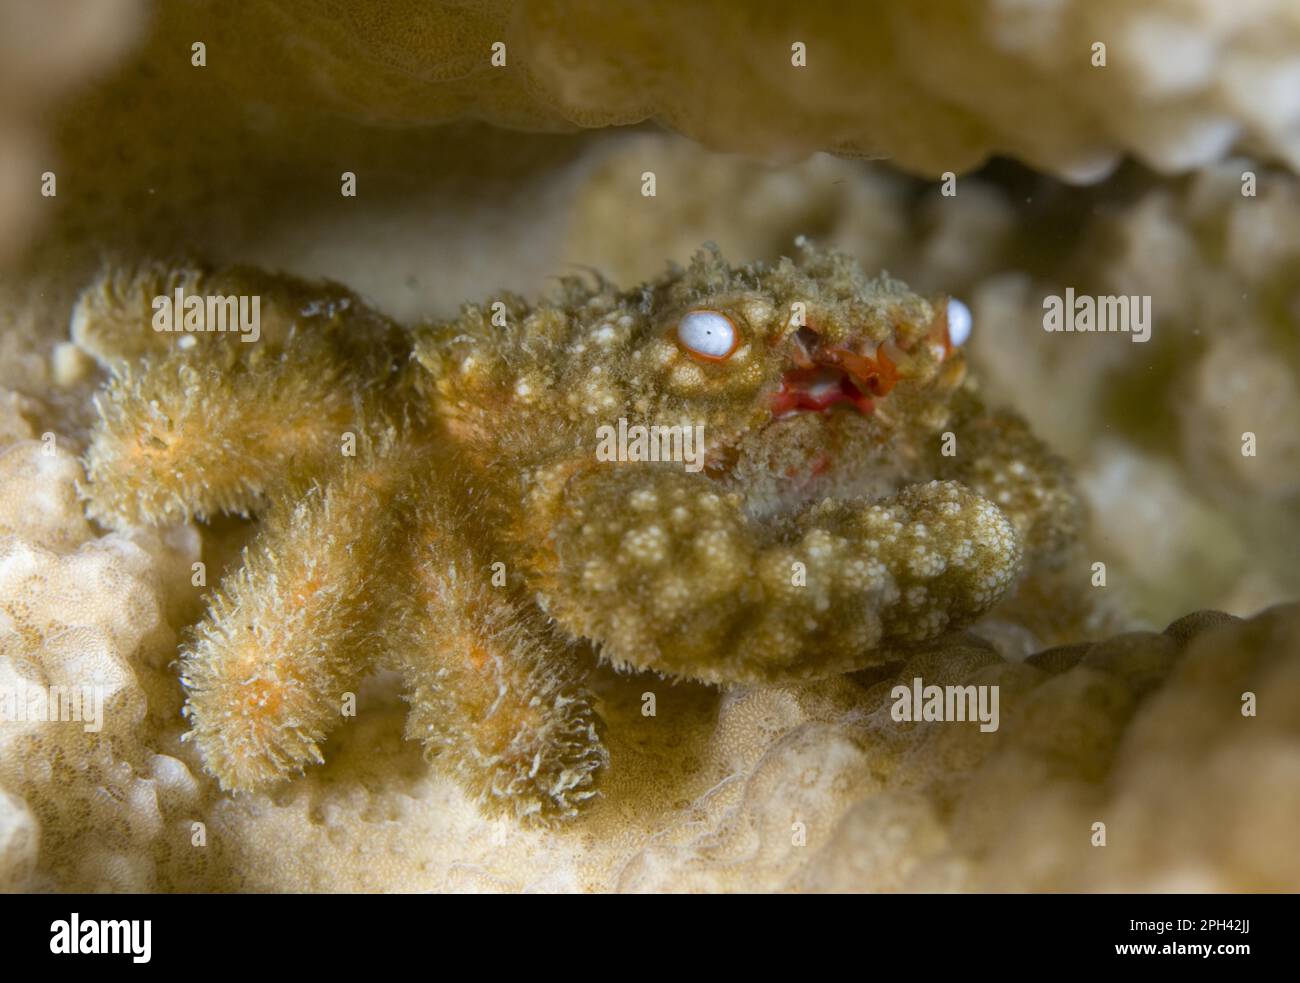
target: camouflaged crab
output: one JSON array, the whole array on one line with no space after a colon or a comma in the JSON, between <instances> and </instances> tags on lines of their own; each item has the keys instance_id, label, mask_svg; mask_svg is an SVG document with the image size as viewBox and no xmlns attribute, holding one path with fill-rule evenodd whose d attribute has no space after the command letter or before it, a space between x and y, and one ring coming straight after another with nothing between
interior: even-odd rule
<instances>
[{"instance_id":1,"label":"camouflaged crab","mask_svg":"<svg viewBox=\"0 0 1300 983\"><path fill-rule=\"evenodd\" d=\"M799 259L731 267L710 247L654 282L625 291L600 278L564 278L555 297L533 305L509 295L443 323L403 331L341 289L236 269L218 273L162 267L107 276L81 298L73 336L112 369L86 460L89 511L104 523L163 523L231 511L258 516L263 527L239 569L225 578L181 654L192 734L208 767L227 789L252 788L316 763L345 697L377 665L401 671L411 707L408 730L488 808L543 822L575 814L607 762L584 678L592 653L616 666L723 684L814 677L873 665L980 616L1073 540L1078 506L1063 467L1013 414L987 411L965 373L963 308L922 298L890 278L867 279L849 258L802 245ZM148 299L182 286L195 295L258 293L264 313L256 345L200 331L183 344L148 330ZM600 430L620 425L702 434L702 469L672 459L611 461L596 452Z\"/></svg>"}]
</instances>

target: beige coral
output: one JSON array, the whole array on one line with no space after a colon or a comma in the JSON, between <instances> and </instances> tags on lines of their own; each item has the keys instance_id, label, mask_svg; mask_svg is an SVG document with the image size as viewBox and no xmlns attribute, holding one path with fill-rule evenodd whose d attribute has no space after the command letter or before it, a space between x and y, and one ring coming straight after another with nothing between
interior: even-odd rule
<instances>
[{"instance_id":1,"label":"beige coral","mask_svg":"<svg viewBox=\"0 0 1300 983\"><path fill-rule=\"evenodd\" d=\"M24 801L0 789L0 893L15 892L26 888L34 882L38 856L39 836L39 827Z\"/></svg>"},{"instance_id":2,"label":"beige coral","mask_svg":"<svg viewBox=\"0 0 1300 983\"><path fill-rule=\"evenodd\" d=\"M54 437L53 442L19 441L0 451L0 679L5 695L5 716L0 722L0 790L4 794L6 888L79 886L85 889L148 890L157 884L153 868L168 819L164 805L186 786L186 765L157 751L165 744L150 739L180 704L169 662L177 639L171 626L194 613L190 565L198 556L197 533L189 528L97 536L84 517L75 484L83 478L78 460ZM20 860L39 841L38 863ZM193 779L180 799L193 803Z\"/></svg>"},{"instance_id":3,"label":"beige coral","mask_svg":"<svg viewBox=\"0 0 1300 983\"><path fill-rule=\"evenodd\" d=\"M992 154L1014 155L1037 167L1080 182L1104 176L1126 152L1165 172L1185 171L1215 161L1236 144L1300 167L1294 48L1300 25L1287 3L1136 5L1120 0L990 0L917 4L905 0L848 8L829 2L766 8L760 17L745 4L698 6L678 2L628 8L577 0L484 3L435 9L404 2L376 4L343 20L325 3L267 0L246 13L253 35L286 40L271 42L281 97L390 123L433 122L475 113L507 126L608 126L654 119L715 148L790 158L817 150L889 156L903 167L931 175L970 169ZM505 65L491 62L497 44L504 46Z\"/></svg>"},{"instance_id":4,"label":"beige coral","mask_svg":"<svg viewBox=\"0 0 1300 983\"><path fill-rule=\"evenodd\" d=\"M862 693L848 679L796 689L755 689L724 700L717 740L739 725L754 736L773 726L778 733L732 782L723 784L624 865L622 886L640 890L790 887L799 890L1294 890L1300 878L1295 855L1274 852L1300 805L1285 789L1295 788L1295 675L1300 669L1300 608L1277 608L1246 623L1204 613L1178 621L1162 634L1133 634L1102 643L1045 651L1022 665L1007 664L978 642L961 642L912 660ZM1002 693L1001 728L987 735L974 723L898 723L890 717L890 690L916 676L937 684L999 685ZM1244 691L1259 698L1259 717L1242 715ZM1108 846L1093 845L1096 821L1107 824ZM1209 812L1211 822L1190 821Z\"/></svg>"}]
</instances>

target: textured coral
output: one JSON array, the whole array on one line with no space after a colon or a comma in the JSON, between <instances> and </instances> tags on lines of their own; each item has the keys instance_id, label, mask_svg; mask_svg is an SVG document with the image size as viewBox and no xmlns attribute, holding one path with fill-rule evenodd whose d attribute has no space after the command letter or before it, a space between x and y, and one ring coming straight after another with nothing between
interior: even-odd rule
<instances>
[{"instance_id":1,"label":"textured coral","mask_svg":"<svg viewBox=\"0 0 1300 983\"><path fill-rule=\"evenodd\" d=\"M641 890L789 887L800 890L1294 890L1300 876L1294 853L1280 858L1273 849L1296 815L1293 772L1296 748L1295 675L1300 669L1300 609L1279 607L1245 624L1208 612L1182 619L1163 633L1134 633L1096 644L1048 650L1019 665L1006 663L976 640L957 640L911 660L885 679L828 682L796 689L756 689L730 695L722 707L716 741L725 749L728 735L765 733L733 782L725 783L622 867L620 887ZM918 676L932 683L1001 686L1001 727L990 735L971 723L899 723L890 718L891 689ZM1260 700L1258 717L1243 716L1241 695L1249 690ZM1109 845L1092 846L1093 823L1106 823ZM1185 817L1209 812L1213 821L1189 823ZM807 843L796 842L796 823L803 828Z\"/></svg>"},{"instance_id":2,"label":"textured coral","mask_svg":"<svg viewBox=\"0 0 1300 983\"><path fill-rule=\"evenodd\" d=\"M1120 247L1094 260L1108 289L1152 296L1157 328L1166 334L1177 390L1177 435L1195 482L1220 501L1247 495L1251 501L1300 501L1300 364L1300 291L1296 286L1300 273L1300 188L1290 176L1262 169L1247 159L1234 159L1202 172L1178 189L1155 189L1143 197L1128 214L1108 224L1109 240ZM1242 435L1254 432L1258 448L1255 456L1242 455ZM1253 194L1243 194L1247 182L1254 183Z\"/></svg>"},{"instance_id":3,"label":"textured coral","mask_svg":"<svg viewBox=\"0 0 1300 983\"><path fill-rule=\"evenodd\" d=\"M0 789L0 893L17 892L33 882L38 857L39 827L23 801Z\"/></svg>"},{"instance_id":4,"label":"textured coral","mask_svg":"<svg viewBox=\"0 0 1300 983\"><path fill-rule=\"evenodd\" d=\"M1095 181L1129 152L1160 171L1182 171L1220 159L1234 144L1300 166L1294 49L1300 26L1285 0L1235 6L1209 3L1137 5L1122 0L885 2L848 9L833 3L708 5L674 2L629 8L576 0L500 1L432 8L411 2L380 2L342 17L330 2L265 0L244 13L247 35L271 39L266 64L274 66L277 96L288 102L336 108L375 122L431 122L472 114L509 126L620 125L652 118L715 148L790 157L816 150L889 156L904 167L930 174L969 169L993 153L1012 155L1073 180ZM267 78L249 72L240 82L265 93ZM505 44L507 64L495 68L490 60L496 43ZM806 45L806 65L792 65L795 42ZM1095 64L1094 44L1106 45L1105 65Z\"/></svg>"},{"instance_id":5,"label":"textured coral","mask_svg":"<svg viewBox=\"0 0 1300 983\"><path fill-rule=\"evenodd\" d=\"M207 766L227 788L252 788L321 760L321 742L342 719L342 708L375 662L400 669L414 708L410 729L491 807L533 819L573 815L604 759L571 645L589 639L608 663L719 683L813 676L869 665L987 612L1022 574L1060 566L1077 533L1077 504L1062 467L1012 414L988 414L965 375L945 312L886 278L868 280L845 256L805 248L801 262L730 267L713 251L647 285L622 292L603 280L566 279L556 299L530 307L514 299L417 332L414 354L428 378L388 344L393 331L354 300L310 300L300 284L218 273L206 288L268 296L268 338L183 334L191 343L156 352L130 335L146 331L146 297L179 281L202 282L194 272L110 274L86 291L73 328L114 370L87 455L91 514L120 525L255 510L269 517L241 569L223 582L183 659L188 713ZM613 467L597 453L598 424L628 418L699 430L698 468L659 458ZM697 352L685 331L700 310L731 338L721 355ZM559 627L552 633L526 600L525 588ZM315 386L344 411L342 418L311 396Z\"/></svg>"},{"instance_id":6,"label":"textured coral","mask_svg":"<svg viewBox=\"0 0 1300 983\"><path fill-rule=\"evenodd\" d=\"M97 537L85 521L74 485L82 477L76 457L55 444L23 440L5 447L0 475L0 527L17 531L0 538L0 683L7 694L39 694L43 704L51 687L67 693L94 686L103 707L97 730L85 703L79 719L44 720L9 704L0 726L0 793L4 806L1 882L9 889L71 883L94 889L149 890L156 882L153 867L164 839L189 834L170 822L166 806L191 802L197 787L182 762L144 747L140 738L177 713L180 701L168 668L177 639L170 626L194 613L189 565L199 552L196 533L184 526L159 532L135 531ZM14 513L40 502L39 522L21 521ZM39 866L32 859L39 841Z\"/></svg>"},{"instance_id":7,"label":"textured coral","mask_svg":"<svg viewBox=\"0 0 1300 983\"><path fill-rule=\"evenodd\" d=\"M1108 518L1096 527L1096 555L1120 572L1129 609L1158 622L1209 598L1236 612L1250 612L1300 592L1293 545L1300 532L1300 447L1295 420L1300 417L1300 298L1295 289L1300 249L1294 230L1300 218L1300 186L1294 177L1236 158L1170 186L1136 176L1078 220L1067 249L1046 263L1029 254L1008 257L1013 269L978 278L966 292L981 328L970 344L972 362L989 390L1016 392L1016 405L1034 420L1036 428L1077 465L1096 512ZM1069 288L1085 294L1151 297L1151 342L1138 347L1115 335L1057 335L1042 331L1043 299ZM1021 231L1032 242L1051 233L1047 221L1066 221L1050 212ZM1077 373L1094 381L1090 385L1061 386L1062 375ZM1254 455L1243 454L1247 434L1254 435ZM1097 440L1097 427L1107 427L1107 440ZM1179 573L1198 570L1194 581Z\"/></svg>"}]
</instances>

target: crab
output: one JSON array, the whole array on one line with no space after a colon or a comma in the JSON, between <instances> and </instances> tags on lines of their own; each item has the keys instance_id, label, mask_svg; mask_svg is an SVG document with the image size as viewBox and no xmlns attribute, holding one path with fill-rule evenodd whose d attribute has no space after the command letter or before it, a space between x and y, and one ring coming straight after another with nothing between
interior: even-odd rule
<instances>
[{"instance_id":1,"label":"crab","mask_svg":"<svg viewBox=\"0 0 1300 983\"><path fill-rule=\"evenodd\" d=\"M322 760L322 745L365 676L379 666L401 672L410 706L407 732L487 810L542 824L574 817L597 792L608 758L587 677L594 663L724 686L809 679L895 661L910 648L977 620L1055 561L1077 534L1078 502L1065 467L1013 412L988 410L965 366L970 313L955 300L922 298L887 276L868 278L849 257L800 242L796 259L731 266L710 246L650 283L623 290L597 274L563 277L553 297L535 303L507 294L443 322L399 328L342 288L235 269L218 272L160 266L108 275L81 298L73 335L112 370L86 457L88 511L107 525L162 524L232 512L258 517L261 530L190 631L179 658L191 732L206 767L227 790L261 788ZM259 292L264 315L258 343L195 333L188 344L147 334L147 299L183 285L190 294ZM596 447L613 426L700 435L701 467L668 453L611 460Z\"/></svg>"}]
</instances>

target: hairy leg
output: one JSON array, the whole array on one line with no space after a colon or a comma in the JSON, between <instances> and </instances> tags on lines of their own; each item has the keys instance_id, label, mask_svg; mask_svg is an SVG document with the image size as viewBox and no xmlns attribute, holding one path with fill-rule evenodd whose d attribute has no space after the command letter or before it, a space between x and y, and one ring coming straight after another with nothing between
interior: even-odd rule
<instances>
[{"instance_id":1,"label":"hairy leg","mask_svg":"<svg viewBox=\"0 0 1300 983\"><path fill-rule=\"evenodd\" d=\"M82 295L73 330L111 369L110 381L96 399L99 416L86 457L88 510L105 525L166 523L225 512L244 513L292 483L323 474L339 460L346 440L354 439L394 404L390 396L411 373L403 369L408 349L401 331L338 287L236 270L214 275L152 267L136 273L109 275ZM166 296L172 287L218 294L255 293L261 302L262 330L257 340L246 344L237 334L158 333L150 325L149 295Z\"/></svg>"},{"instance_id":2,"label":"hairy leg","mask_svg":"<svg viewBox=\"0 0 1300 983\"><path fill-rule=\"evenodd\" d=\"M294 501L279 502L253 545L245 553L243 565L215 590L205 616L182 651L182 682L187 692L186 714L206 765L227 789L250 789L322 761L320 743L342 719L345 694L354 691L371 664L377 644L378 617L387 592L382 571L394 534L389 516L396 487L386 454L366 448L360 458L340 469L326 485L314 485Z\"/></svg>"},{"instance_id":3,"label":"hairy leg","mask_svg":"<svg viewBox=\"0 0 1300 983\"><path fill-rule=\"evenodd\" d=\"M226 788L254 788L321 761L320 744L342 718L343 700L378 661L396 666L406 678L411 708L407 735L423 741L432 758L488 810L540 822L568 818L593 794L596 774L607 761L580 659L504 576L494 576L488 507L470 489L439 475L450 459L423 442L390 438L290 507L276 510L239 571L222 584L183 659L183 680L189 695L187 712L206 764Z\"/></svg>"},{"instance_id":4,"label":"hairy leg","mask_svg":"<svg viewBox=\"0 0 1300 983\"><path fill-rule=\"evenodd\" d=\"M510 572L493 544L496 533L488 504L457 478L449 460L442 458L437 479L430 470L416 484L404 508L403 528L408 539L408 569L394 583L389 652L406 678L411 709L406 734L423 741L433 761L453 775L485 810L543 823L571 817L595 792L595 781L609 759L597 733L597 718L585 682L585 668L572 646L552 630L533 605L521 595L519 577Z\"/></svg>"}]
</instances>

